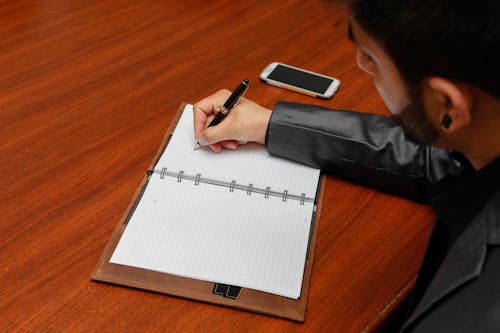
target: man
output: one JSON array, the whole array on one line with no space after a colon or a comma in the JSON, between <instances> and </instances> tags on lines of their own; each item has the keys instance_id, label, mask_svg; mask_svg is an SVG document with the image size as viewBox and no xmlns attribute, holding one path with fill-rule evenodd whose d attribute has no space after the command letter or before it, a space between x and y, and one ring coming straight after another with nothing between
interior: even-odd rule
<instances>
[{"instance_id":1,"label":"man","mask_svg":"<svg viewBox=\"0 0 500 333\"><path fill-rule=\"evenodd\" d=\"M242 100L223 122L214 127L206 128L207 122L224 102L230 92L223 90L195 104L195 133L200 144L209 145L216 153L224 148L235 149L240 142L251 141L265 144L269 153L343 175L359 182L430 203L438 216L411 299L402 332L500 332L500 84L499 80L500 42L500 0L478 0L473 2L445 0L353 0L350 5L351 13L349 28L351 39L357 44L357 64L370 75L394 118L344 111L331 111L321 107L279 102L272 111L246 99Z\"/></svg>"}]
</instances>

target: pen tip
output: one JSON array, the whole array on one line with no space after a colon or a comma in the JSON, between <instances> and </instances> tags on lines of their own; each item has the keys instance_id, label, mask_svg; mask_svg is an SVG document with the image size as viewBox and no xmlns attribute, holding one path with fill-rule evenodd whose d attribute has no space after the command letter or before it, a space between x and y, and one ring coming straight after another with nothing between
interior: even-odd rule
<instances>
[{"instance_id":1,"label":"pen tip","mask_svg":"<svg viewBox=\"0 0 500 333\"><path fill-rule=\"evenodd\" d=\"M193 149L193 150L197 150L201 147L199 143L196 143Z\"/></svg>"}]
</instances>

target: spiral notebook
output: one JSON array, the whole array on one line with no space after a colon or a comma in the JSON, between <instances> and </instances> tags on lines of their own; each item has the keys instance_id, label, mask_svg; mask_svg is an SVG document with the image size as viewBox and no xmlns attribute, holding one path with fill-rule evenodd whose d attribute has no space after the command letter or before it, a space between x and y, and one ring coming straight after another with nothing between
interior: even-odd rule
<instances>
[{"instance_id":1,"label":"spiral notebook","mask_svg":"<svg viewBox=\"0 0 500 333\"><path fill-rule=\"evenodd\" d=\"M275 299L299 300L303 293L304 278L313 236L314 223L318 208L319 170L268 155L264 146L253 144L242 145L235 151L225 150L217 155L207 148L193 150L194 141L192 105L184 105L181 110L176 128L156 162L148 172L145 181L119 229L93 275L92 279L122 284L200 299L185 291L176 292L162 286L155 288L143 283L134 274L151 274L172 276L181 280L235 286L262 294L274 295ZM108 266L129 269L132 283L107 276L103 269ZM304 316L274 313L258 306L245 306L244 302L235 306L301 320ZM201 299L218 303L211 295ZM243 297L243 292L232 299L236 302Z\"/></svg>"}]
</instances>

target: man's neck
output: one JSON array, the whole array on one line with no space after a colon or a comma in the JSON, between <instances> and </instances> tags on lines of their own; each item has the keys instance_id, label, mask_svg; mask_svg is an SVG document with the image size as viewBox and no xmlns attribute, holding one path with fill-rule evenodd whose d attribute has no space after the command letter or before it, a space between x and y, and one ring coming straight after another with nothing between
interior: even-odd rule
<instances>
[{"instance_id":1,"label":"man's neck","mask_svg":"<svg viewBox=\"0 0 500 333\"><path fill-rule=\"evenodd\" d=\"M494 156L480 156L478 153L477 155L464 153L464 154L471 163L475 170L479 170L495 160L500 157L500 153Z\"/></svg>"},{"instance_id":2,"label":"man's neck","mask_svg":"<svg viewBox=\"0 0 500 333\"><path fill-rule=\"evenodd\" d=\"M493 161L500 157L500 100L489 95L483 93L480 99L472 116L472 123L466 137L463 137L460 151L466 156L476 170L480 170Z\"/></svg>"}]
</instances>

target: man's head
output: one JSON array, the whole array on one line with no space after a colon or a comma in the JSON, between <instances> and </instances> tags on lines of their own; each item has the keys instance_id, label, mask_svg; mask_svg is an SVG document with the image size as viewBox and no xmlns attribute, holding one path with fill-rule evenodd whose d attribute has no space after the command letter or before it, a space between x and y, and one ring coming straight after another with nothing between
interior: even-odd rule
<instances>
[{"instance_id":1,"label":"man's head","mask_svg":"<svg viewBox=\"0 0 500 333\"><path fill-rule=\"evenodd\" d=\"M500 100L499 70L500 52L500 0L477 0L473 2L452 0L351 0L351 12L350 33L358 48L357 59L359 66L373 76L376 85L391 112L416 138L428 143L436 141L447 146L447 140L441 137L470 125L472 114L478 106L477 95L485 96L494 101Z\"/></svg>"}]
</instances>

